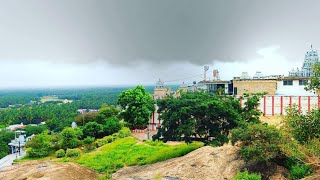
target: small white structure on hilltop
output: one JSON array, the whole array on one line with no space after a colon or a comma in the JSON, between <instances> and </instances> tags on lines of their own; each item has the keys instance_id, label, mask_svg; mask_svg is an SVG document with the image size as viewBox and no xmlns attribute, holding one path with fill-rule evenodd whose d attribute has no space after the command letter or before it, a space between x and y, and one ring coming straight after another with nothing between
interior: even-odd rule
<instances>
[{"instance_id":1,"label":"small white structure on hilltop","mask_svg":"<svg viewBox=\"0 0 320 180\"><path fill-rule=\"evenodd\" d=\"M22 149L22 147L24 147L27 141L28 141L33 137L35 136L33 135L32 135L28 137L26 137L26 135L25 131L23 131L17 130L19 131L15 131L15 139L11 141L8 145L10 146L11 150L11 152L12 154L17 152L21 153Z\"/></svg>"},{"instance_id":2,"label":"small white structure on hilltop","mask_svg":"<svg viewBox=\"0 0 320 180\"><path fill-rule=\"evenodd\" d=\"M251 79L251 78L248 73L249 72L242 72L240 76L240 79Z\"/></svg>"},{"instance_id":3,"label":"small white structure on hilltop","mask_svg":"<svg viewBox=\"0 0 320 180\"><path fill-rule=\"evenodd\" d=\"M319 59L317 50L314 50L311 44L311 48L305 53L305 56L303 64L301 68L302 69L297 68L290 71L289 72L289 77L312 77L312 67L317 63L319 63Z\"/></svg>"},{"instance_id":4,"label":"small white structure on hilltop","mask_svg":"<svg viewBox=\"0 0 320 180\"><path fill-rule=\"evenodd\" d=\"M254 74L253 79L263 79L265 77L262 73L261 71L256 71L255 76Z\"/></svg>"},{"instance_id":5,"label":"small white structure on hilltop","mask_svg":"<svg viewBox=\"0 0 320 180\"><path fill-rule=\"evenodd\" d=\"M77 126L76 122L73 121L71 124L72 129L73 128L77 128Z\"/></svg>"}]
</instances>

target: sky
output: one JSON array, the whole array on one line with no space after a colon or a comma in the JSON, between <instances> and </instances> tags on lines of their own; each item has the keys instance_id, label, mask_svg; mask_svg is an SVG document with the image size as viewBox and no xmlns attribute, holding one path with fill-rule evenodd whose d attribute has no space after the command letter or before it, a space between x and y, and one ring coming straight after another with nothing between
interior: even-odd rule
<instances>
[{"instance_id":1,"label":"sky","mask_svg":"<svg viewBox=\"0 0 320 180\"><path fill-rule=\"evenodd\" d=\"M300 1L296 0L202 0L198 1L190 0L90 0L0 0L0 88L21 87L94 86L133 85L139 84L152 85L160 78L167 84L175 84L188 83L201 80L203 76L203 65L209 65L207 77L212 79L212 69L219 69L221 79L229 80L236 76L240 76L241 72L248 72L252 77L257 70L266 75L287 75L292 68L301 67L305 53L312 43L314 49L320 49L319 1L315 0Z\"/></svg>"}]
</instances>

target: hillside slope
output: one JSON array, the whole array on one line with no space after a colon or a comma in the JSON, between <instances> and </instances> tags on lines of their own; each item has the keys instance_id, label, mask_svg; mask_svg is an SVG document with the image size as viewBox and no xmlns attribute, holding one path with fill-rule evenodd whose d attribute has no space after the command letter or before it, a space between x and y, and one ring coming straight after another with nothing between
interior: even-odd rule
<instances>
[{"instance_id":1,"label":"hillside slope","mask_svg":"<svg viewBox=\"0 0 320 180\"><path fill-rule=\"evenodd\" d=\"M94 180L98 179L98 174L94 171L88 168L72 163L60 163L49 161L43 161L38 160L34 161L30 161L19 164L5 168L0 171L0 179L11 180L30 180L34 179L41 180L80 180L78 179L85 180Z\"/></svg>"},{"instance_id":2,"label":"hillside slope","mask_svg":"<svg viewBox=\"0 0 320 180\"><path fill-rule=\"evenodd\" d=\"M231 179L241 167L244 163L239 156L239 148L235 146L227 145L215 148L208 146L200 148L184 156L157 163L150 165L127 167L120 170L113 174L113 179L132 180L137 179L141 180L154 179L168 179L172 180L183 179L190 180L195 179L209 180L216 179L214 180L225 179Z\"/></svg>"}]
</instances>

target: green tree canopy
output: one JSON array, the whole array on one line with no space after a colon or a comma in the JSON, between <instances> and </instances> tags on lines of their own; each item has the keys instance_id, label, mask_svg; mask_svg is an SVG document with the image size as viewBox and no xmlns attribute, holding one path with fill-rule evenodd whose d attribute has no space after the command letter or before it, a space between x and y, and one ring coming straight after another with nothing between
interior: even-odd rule
<instances>
[{"instance_id":1,"label":"green tree canopy","mask_svg":"<svg viewBox=\"0 0 320 180\"><path fill-rule=\"evenodd\" d=\"M83 134L85 137L89 137L87 136L98 138L96 137L101 137L103 133L103 125L99 124L96 122L90 122L86 124L85 125L83 128Z\"/></svg>"},{"instance_id":2,"label":"green tree canopy","mask_svg":"<svg viewBox=\"0 0 320 180\"><path fill-rule=\"evenodd\" d=\"M130 127L142 126L146 126L147 125L152 113L155 109L154 105L154 101L151 96L150 93L148 93L144 87L140 85L133 89L129 89L124 91L120 94L118 99L118 103L122 109L121 113L120 114L124 121L128 123Z\"/></svg>"},{"instance_id":3,"label":"green tree canopy","mask_svg":"<svg viewBox=\"0 0 320 180\"><path fill-rule=\"evenodd\" d=\"M65 149L70 148L76 148L78 145L78 141L79 133L76 129L70 128L65 128L60 134L60 139L59 143L61 148Z\"/></svg>"}]
</instances>

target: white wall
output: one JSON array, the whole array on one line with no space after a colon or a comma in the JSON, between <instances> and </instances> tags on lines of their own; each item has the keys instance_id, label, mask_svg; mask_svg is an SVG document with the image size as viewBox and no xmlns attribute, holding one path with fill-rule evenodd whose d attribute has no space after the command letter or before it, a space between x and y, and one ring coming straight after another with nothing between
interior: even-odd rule
<instances>
[{"instance_id":1,"label":"white wall","mask_svg":"<svg viewBox=\"0 0 320 180\"><path fill-rule=\"evenodd\" d=\"M279 81L277 81L277 88L276 95L284 95L301 96L314 96L315 94L309 91L304 90L304 87L306 86L300 86L299 84L299 80L293 80L293 85L283 85L283 80Z\"/></svg>"}]
</instances>

